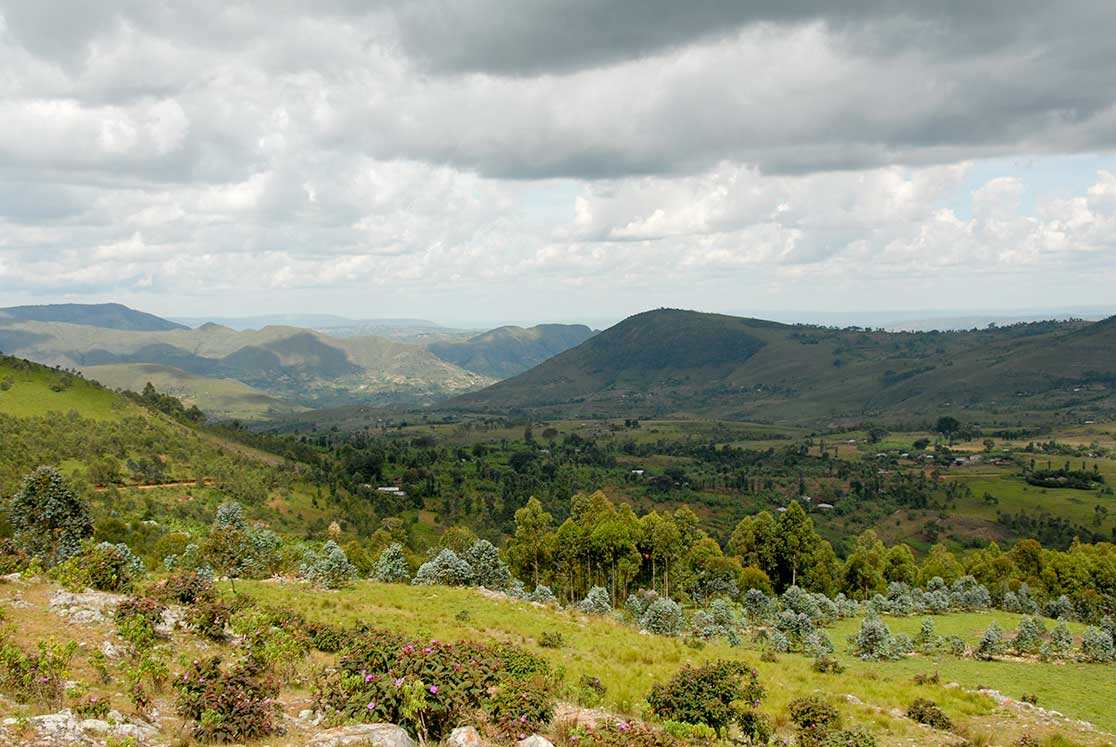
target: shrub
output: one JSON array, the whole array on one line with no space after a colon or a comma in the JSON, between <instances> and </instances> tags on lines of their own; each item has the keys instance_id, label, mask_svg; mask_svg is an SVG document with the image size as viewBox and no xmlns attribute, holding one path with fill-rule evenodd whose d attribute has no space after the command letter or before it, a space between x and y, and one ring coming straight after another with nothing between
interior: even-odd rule
<instances>
[{"instance_id":1,"label":"shrub","mask_svg":"<svg viewBox=\"0 0 1116 747\"><path fill-rule=\"evenodd\" d=\"M961 637L954 635L945 638L945 643L951 655L959 657L964 656L968 649L967 645Z\"/></svg>"},{"instance_id":2,"label":"shrub","mask_svg":"<svg viewBox=\"0 0 1116 747\"><path fill-rule=\"evenodd\" d=\"M10 537L1 537L0 542L0 575L5 575L13 573L22 573L27 567L31 559L30 555L21 548Z\"/></svg>"},{"instance_id":3,"label":"shrub","mask_svg":"<svg viewBox=\"0 0 1116 747\"><path fill-rule=\"evenodd\" d=\"M15 544L30 556L37 557L45 566L51 566L78 555L81 551L82 540L93 534L93 523L90 508L64 480L59 470L54 467L42 466L23 478L22 488L8 501L7 514L14 531Z\"/></svg>"},{"instance_id":4,"label":"shrub","mask_svg":"<svg viewBox=\"0 0 1116 747\"><path fill-rule=\"evenodd\" d=\"M110 711L110 700L107 696L101 695L91 695L80 700L71 707L72 711L77 718L81 720L92 719L104 720L108 718Z\"/></svg>"},{"instance_id":5,"label":"shrub","mask_svg":"<svg viewBox=\"0 0 1116 747\"><path fill-rule=\"evenodd\" d=\"M309 652L310 640L299 619L282 611L275 611L260 607L248 608L234 612L229 622L233 630L244 637L248 652L248 657L264 668L273 672L286 680L295 676L299 665Z\"/></svg>"},{"instance_id":6,"label":"shrub","mask_svg":"<svg viewBox=\"0 0 1116 747\"><path fill-rule=\"evenodd\" d=\"M845 667L836 659L830 656L823 656L815 659L812 665L812 669L816 672L826 674L840 674L845 671Z\"/></svg>"},{"instance_id":7,"label":"shrub","mask_svg":"<svg viewBox=\"0 0 1116 747\"><path fill-rule=\"evenodd\" d=\"M610 613L612 608L608 592L604 588L597 586L593 586L589 591L578 607L581 612L591 615L604 615Z\"/></svg>"},{"instance_id":8,"label":"shrub","mask_svg":"<svg viewBox=\"0 0 1116 747\"><path fill-rule=\"evenodd\" d=\"M326 623L312 622L303 626L313 648L324 653L336 653L342 650L350 638L350 632L341 626Z\"/></svg>"},{"instance_id":9,"label":"shrub","mask_svg":"<svg viewBox=\"0 0 1116 747\"><path fill-rule=\"evenodd\" d=\"M478 710L486 712L497 730L509 724L510 703L517 696L527 709L515 715L536 718L543 708L549 708L549 694L544 701L541 692L549 693L549 668L544 660L511 646L494 646L467 642L448 644L436 641L416 643L390 632L367 630L355 636L344 649L337 668L324 670L315 682L315 705L335 721L386 721L399 724L428 741L440 739L450 728ZM506 693L516 689L515 697Z\"/></svg>"},{"instance_id":10,"label":"shrub","mask_svg":"<svg viewBox=\"0 0 1116 747\"><path fill-rule=\"evenodd\" d=\"M717 661L697 667L686 665L668 682L655 685L647 698L650 711L660 719L696 724L703 724L720 731L733 723L738 723L746 732L745 719L760 703L766 693L755 672L741 662Z\"/></svg>"},{"instance_id":11,"label":"shrub","mask_svg":"<svg viewBox=\"0 0 1116 747\"><path fill-rule=\"evenodd\" d=\"M556 604L558 600L549 586L541 585L536 585L535 589L524 597L527 601L540 604Z\"/></svg>"},{"instance_id":12,"label":"shrub","mask_svg":"<svg viewBox=\"0 0 1116 747\"><path fill-rule=\"evenodd\" d=\"M117 605L114 615L114 619L121 637L130 644L135 652L145 651L153 645L156 637L155 626L159 623L166 608L156 600L149 597L139 597L133 596L122 601Z\"/></svg>"},{"instance_id":13,"label":"shrub","mask_svg":"<svg viewBox=\"0 0 1116 747\"><path fill-rule=\"evenodd\" d=\"M1020 695L1019 700L1023 702L1027 703L1031 705L1037 705L1039 701L1037 694L1031 693L1025 693Z\"/></svg>"},{"instance_id":14,"label":"shrub","mask_svg":"<svg viewBox=\"0 0 1116 747\"><path fill-rule=\"evenodd\" d=\"M1101 663L1110 662L1116 660L1116 648L1114 648L1113 640L1109 632L1098 627L1090 626L1085 631L1083 635L1081 651L1083 659L1088 662Z\"/></svg>"},{"instance_id":15,"label":"shrub","mask_svg":"<svg viewBox=\"0 0 1116 747\"><path fill-rule=\"evenodd\" d=\"M768 616L771 606L771 601L767 595L761 590L752 588L745 592L741 601L750 622L754 625L763 622Z\"/></svg>"},{"instance_id":16,"label":"shrub","mask_svg":"<svg viewBox=\"0 0 1116 747\"><path fill-rule=\"evenodd\" d=\"M599 678L584 674L578 680L577 686L578 704L587 707L594 707L598 706L602 703L607 691L606 687Z\"/></svg>"},{"instance_id":17,"label":"shrub","mask_svg":"<svg viewBox=\"0 0 1116 747\"><path fill-rule=\"evenodd\" d=\"M1053 619L1060 620L1068 619L1072 616L1074 611L1073 604L1066 595L1062 595L1057 598L1047 601L1043 608L1043 614L1048 617Z\"/></svg>"},{"instance_id":18,"label":"shrub","mask_svg":"<svg viewBox=\"0 0 1116 747\"><path fill-rule=\"evenodd\" d=\"M102 591L115 592L127 591L132 588L133 582L143 575L143 564L125 544L115 545L108 543L100 543L88 551L79 555L72 556L54 569L53 574L67 589L78 591L85 588L91 588Z\"/></svg>"},{"instance_id":19,"label":"shrub","mask_svg":"<svg viewBox=\"0 0 1116 747\"><path fill-rule=\"evenodd\" d=\"M168 604L192 605L215 600L217 595L212 579L195 570L180 570L174 572L164 580L150 586L147 590L147 595Z\"/></svg>"},{"instance_id":20,"label":"shrub","mask_svg":"<svg viewBox=\"0 0 1116 747\"><path fill-rule=\"evenodd\" d=\"M1042 622L1036 618L1029 616L1025 616L1019 621L1012 644L1014 651L1019 654L1034 654L1040 651L1046 630Z\"/></svg>"},{"instance_id":21,"label":"shrub","mask_svg":"<svg viewBox=\"0 0 1116 747\"><path fill-rule=\"evenodd\" d=\"M918 649L924 652L928 652L936 650L943 644L943 639L936 634L934 622L931 618L927 617L922 620L919 633L914 640L914 643Z\"/></svg>"},{"instance_id":22,"label":"shrub","mask_svg":"<svg viewBox=\"0 0 1116 747\"><path fill-rule=\"evenodd\" d=\"M869 615L862 622L860 630L853 640L853 653L860 658L866 660L877 660L888 657L891 653L888 646L891 636L888 628L877 616Z\"/></svg>"},{"instance_id":23,"label":"shrub","mask_svg":"<svg viewBox=\"0 0 1116 747\"><path fill-rule=\"evenodd\" d=\"M902 634L898 634L891 637L887 643L887 658L895 660L902 658L912 653L914 649L913 643L909 636Z\"/></svg>"},{"instance_id":24,"label":"shrub","mask_svg":"<svg viewBox=\"0 0 1116 747\"><path fill-rule=\"evenodd\" d=\"M46 704L51 707L58 707L61 703L67 682L69 664L77 648L77 643L72 640L60 645L52 639L46 641L40 640L35 651L29 654L16 645L7 631L0 631L0 691L17 702Z\"/></svg>"},{"instance_id":25,"label":"shrub","mask_svg":"<svg viewBox=\"0 0 1116 747\"><path fill-rule=\"evenodd\" d=\"M373 571L374 580L386 583L409 583L411 579L410 566L404 554L402 545L398 543L392 543L380 554Z\"/></svg>"},{"instance_id":26,"label":"shrub","mask_svg":"<svg viewBox=\"0 0 1116 747\"><path fill-rule=\"evenodd\" d=\"M931 674L917 673L913 676L913 681L918 685L939 685L941 681L940 673L936 671Z\"/></svg>"},{"instance_id":27,"label":"shrub","mask_svg":"<svg viewBox=\"0 0 1116 747\"><path fill-rule=\"evenodd\" d=\"M875 737L869 733L852 730L842 730L838 731L832 731L824 735L819 743L819 747L877 747L877 741Z\"/></svg>"},{"instance_id":28,"label":"shrub","mask_svg":"<svg viewBox=\"0 0 1116 747\"><path fill-rule=\"evenodd\" d=\"M299 566L299 576L308 580L316 586L326 589L337 589L348 585L356 575L356 569L349 561L344 552L334 540L328 540L325 544L320 554L312 551L307 551L304 562Z\"/></svg>"},{"instance_id":29,"label":"shrub","mask_svg":"<svg viewBox=\"0 0 1116 747\"><path fill-rule=\"evenodd\" d=\"M791 721L800 729L805 729L811 727L818 727L825 731L835 728L840 724L840 716L836 708L818 696L796 698L790 702L788 708Z\"/></svg>"},{"instance_id":30,"label":"shrub","mask_svg":"<svg viewBox=\"0 0 1116 747\"><path fill-rule=\"evenodd\" d=\"M813 630L805 638L803 642L803 653L808 656L815 658L819 658L828 656L834 653L835 649L833 642L825 632L821 630Z\"/></svg>"},{"instance_id":31,"label":"shrub","mask_svg":"<svg viewBox=\"0 0 1116 747\"><path fill-rule=\"evenodd\" d=\"M502 740L515 741L525 739L531 734L542 731L552 718L554 706L552 691L544 680L527 681L513 681L491 688L483 708L489 720L489 730Z\"/></svg>"},{"instance_id":32,"label":"shrub","mask_svg":"<svg viewBox=\"0 0 1116 747\"><path fill-rule=\"evenodd\" d=\"M1051 631L1049 644L1043 647L1043 652L1046 657L1061 658L1067 656L1072 652L1073 644L1073 638L1068 626L1065 621L1061 621Z\"/></svg>"},{"instance_id":33,"label":"shrub","mask_svg":"<svg viewBox=\"0 0 1116 747\"><path fill-rule=\"evenodd\" d=\"M634 722L606 720L598 723L594 728L579 724L571 731L566 740L560 740L562 744L572 747L683 747L683 745L712 743L716 735L706 726L666 722L663 731L657 731L645 725ZM678 737L684 738L685 742L680 741Z\"/></svg>"},{"instance_id":34,"label":"shrub","mask_svg":"<svg viewBox=\"0 0 1116 747\"><path fill-rule=\"evenodd\" d=\"M432 560L425 563L420 566L412 581L412 585L436 585L459 586L472 584L474 575L472 567L451 549L445 548Z\"/></svg>"},{"instance_id":35,"label":"shrub","mask_svg":"<svg viewBox=\"0 0 1116 747\"><path fill-rule=\"evenodd\" d=\"M994 620L984 632L975 653L976 657L983 660L992 660L1003 653L1005 646L1003 639L1003 631Z\"/></svg>"},{"instance_id":36,"label":"shrub","mask_svg":"<svg viewBox=\"0 0 1116 747\"><path fill-rule=\"evenodd\" d=\"M939 730L948 731L952 729L952 722L940 709L934 702L923 698L918 698L911 703L907 710L907 716L913 720Z\"/></svg>"},{"instance_id":37,"label":"shrub","mask_svg":"<svg viewBox=\"0 0 1116 747\"><path fill-rule=\"evenodd\" d=\"M497 548L486 540L478 540L469 547L463 555L463 559L473 569L473 576L472 583L489 589L500 590L505 589L511 584L512 578L510 571L507 566L500 558Z\"/></svg>"},{"instance_id":38,"label":"shrub","mask_svg":"<svg viewBox=\"0 0 1116 747\"><path fill-rule=\"evenodd\" d=\"M539 636L538 643L539 647L557 649L562 647L564 643L564 639L562 633L558 631L545 631Z\"/></svg>"},{"instance_id":39,"label":"shrub","mask_svg":"<svg viewBox=\"0 0 1116 747\"><path fill-rule=\"evenodd\" d=\"M643 613L640 622L642 628L654 634L670 636L677 635L682 629L685 623L684 615L680 606L672 600L667 598L660 598L651 603Z\"/></svg>"},{"instance_id":40,"label":"shrub","mask_svg":"<svg viewBox=\"0 0 1116 747\"><path fill-rule=\"evenodd\" d=\"M225 629L231 617L232 612L229 606L221 600L215 598L207 601L201 601L193 606L189 611L186 620L194 628L197 633L207 639L214 641L223 641L225 637Z\"/></svg>"},{"instance_id":41,"label":"shrub","mask_svg":"<svg viewBox=\"0 0 1116 747\"><path fill-rule=\"evenodd\" d=\"M234 667L224 668L218 656L193 662L191 667L173 681L176 695L175 710L179 716L191 722L194 738L225 743L263 738L277 731L280 723L281 709L273 699L279 691L277 680L262 671L256 662L250 659Z\"/></svg>"}]
</instances>

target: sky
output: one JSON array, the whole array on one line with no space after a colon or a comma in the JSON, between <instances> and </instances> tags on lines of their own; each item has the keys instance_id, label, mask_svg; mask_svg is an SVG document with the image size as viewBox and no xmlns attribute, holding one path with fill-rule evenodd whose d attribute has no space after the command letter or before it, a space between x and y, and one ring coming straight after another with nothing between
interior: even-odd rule
<instances>
[{"instance_id":1,"label":"sky","mask_svg":"<svg viewBox=\"0 0 1116 747\"><path fill-rule=\"evenodd\" d=\"M355 318L416 317L463 325L477 320L596 321L665 305L746 314L802 309L841 313L881 310L1034 310L1110 304L1116 271L1116 6L1111 0L941 0L689 0L273 0L269 2L124 0L0 0L0 304L115 301L169 316L331 313Z\"/></svg>"}]
</instances>

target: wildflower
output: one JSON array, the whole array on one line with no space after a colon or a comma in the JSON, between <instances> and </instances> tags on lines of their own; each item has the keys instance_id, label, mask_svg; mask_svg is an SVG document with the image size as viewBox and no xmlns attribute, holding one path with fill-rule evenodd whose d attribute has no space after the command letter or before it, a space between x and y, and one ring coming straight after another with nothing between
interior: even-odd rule
<instances>
[{"instance_id":1,"label":"wildflower","mask_svg":"<svg viewBox=\"0 0 1116 747\"><path fill-rule=\"evenodd\" d=\"M401 687L404 681L402 678L398 678L394 680L394 682L395 687Z\"/></svg>"},{"instance_id":2,"label":"wildflower","mask_svg":"<svg viewBox=\"0 0 1116 747\"><path fill-rule=\"evenodd\" d=\"M436 685L432 685L431 687L430 685L429 691L433 694L438 694L438 688Z\"/></svg>"},{"instance_id":3,"label":"wildflower","mask_svg":"<svg viewBox=\"0 0 1116 747\"><path fill-rule=\"evenodd\" d=\"M369 683L373 681L374 678L372 674L366 674L364 678L365 683Z\"/></svg>"},{"instance_id":4,"label":"wildflower","mask_svg":"<svg viewBox=\"0 0 1116 747\"><path fill-rule=\"evenodd\" d=\"M424 653L431 653L433 649L429 647L424 647L423 652Z\"/></svg>"},{"instance_id":5,"label":"wildflower","mask_svg":"<svg viewBox=\"0 0 1116 747\"><path fill-rule=\"evenodd\" d=\"M618 724L618 728L622 731L626 731L630 729L630 725L626 722L619 722Z\"/></svg>"},{"instance_id":6,"label":"wildflower","mask_svg":"<svg viewBox=\"0 0 1116 747\"><path fill-rule=\"evenodd\" d=\"M374 710L376 706L376 704L374 701L370 701L367 705L367 709L370 711Z\"/></svg>"}]
</instances>

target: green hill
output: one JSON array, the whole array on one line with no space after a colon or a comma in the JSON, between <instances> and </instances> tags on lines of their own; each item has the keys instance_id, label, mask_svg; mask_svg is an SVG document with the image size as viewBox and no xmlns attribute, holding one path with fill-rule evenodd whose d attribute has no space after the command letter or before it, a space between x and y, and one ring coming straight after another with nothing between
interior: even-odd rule
<instances>
[{"instance_id":1,"label":"green hill","mask_svg":"<svg viewBox=\"0 0 1116 747\"><path fill-rule=\"evenodd\" d=\"M286 402L232 379L207 378L169 366L137 363L133 364L110 364L84 367L81 372L89 378L116 389L124 389L140 392L149 381L158 391L180 398L186 405L195 405L212 419L225 420L233 419L254 420L303 412L306 408Z\"/></svg>"},{"instance_id":2,"label":"green hill","mask_svg":"<svg viewBox=\"0 0 1116 747\"><path fill-rule=\"evenodd\" d=\"M293 405L317 407L357 403L374 404L430 402L483 386L492 379L442 361L424 348L375 337L336 338L301 328L272 326L257 330L238 331L215 324L161 331L121 330L58 322L14 321L0 325L0 350L53 366L80 368L142 364L178 369L195 378L178 378L178 392L194 401L206 396L204 379L230 379Z\"/></svg>"},{"instance_id":3,"label":"green hill","mask_svg":"<svg viewBox=\"0 0 1116 747\"><path fill-rule=\"evenodd\" d=\"M20 306L0 308L0 320L7 319L21 321L60 322L111 329L145 331L164 331L176 329L187 329L183 325L115 303L104 304L61 304Z\"/></svg>"},{"instance_id":4,"label":"green hill","mask_svg":"<svg viewBox=\"0 0 1116 747\"><path fill-rule=\"evenodd\" d=\"M962 414L969 420L1072 413L1083 418L1104 416L1116 411L1116 322L1044 322L975 331L902 333L796 325L662 308L632 317L523 374L448 402L448 407L484 411L518 409L550 416L659 416L683 413L734 419L795 423L938 417L944 414Z\"/></svg>"},{"instance_id":5,"label":"green hill","mask_svg":"<svg viewBox=\"0 0 1116 747\"><path fill-rule=\"evenodd\" d=\"M523 372L562 352L582 343L593 335L593 330L583 325L543 324L528 328L509 326L497 328L463 341L439 341L426 346L429 350L443 360L470 371L495 378L506 378Z\"/></svg>"},{"instance_id":6,"label":"green hill","mask_svg":"<svg viewBox=\"0 0 1116 747\"><path fill-rule=\"evenodd\" d=\"M73 413L94 420L118 420L127 407L127 403L114 393L72 374L8 356L0 356L0 414L24 418L45 415L49 413Z\"/></svg>"}]
</instances>

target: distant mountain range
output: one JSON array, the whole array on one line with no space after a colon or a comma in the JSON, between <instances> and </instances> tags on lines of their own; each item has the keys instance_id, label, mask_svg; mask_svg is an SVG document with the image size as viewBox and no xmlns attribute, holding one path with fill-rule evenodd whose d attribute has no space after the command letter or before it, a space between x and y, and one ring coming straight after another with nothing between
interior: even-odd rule
<instances>
[{"instance_id":1,"label":"distant mountain range","mask_svg":"<svg viewBox=\"0 0 1116 747\"><path fill-rule=\"evenodd\" d=\"M115 303L104 304L64 304L19 306L0 308L0 324L7 320L47 322L57 322L119 330L148 331L163 331L188 328L183 325Z\"/></svg>"},{"instance_id":2,"label":"distant mountain range","mask_svg":"<svg viewBox=\"0 0 1116 747\"><path fill-rule=\"evenodd\" d=\"M522 372L546 357L548 351L565 350L591 334L588 328L547 325L529 330L504 328L439 354L421 344L366 334L340 337L301 327L273 325L238 330L210 321L194 329L116 304L69 305L17 307L0 311L0 351L49 365L79 369L92 378L117 388L141 389L147 381L202 408L215 417L275 417L304 409L348 405L427 404L482 387L505 375ZM411 329L418 335L432 323L421 320L372 320L396 330ZM350 321L339 317L289 315L307 322ZM454 335L465 338L466 332L450 330L430 340L439 343ZM463 359L455 364L454 353Z\"/></svg>"},{"instance_id":3,"label":"distant mountain range","mask_svg":"<svg viewBox=\"0 0 1116 747\"><path fill-rule=\"evenodd\" d=\"M444 403L446 408L492 412L524 411L544 417L608 415L646 417L682 414L801 423L878 419L933 418L945 413L960 413L970 419L1008 419L1020 412L1083 417L1116 412L1116 317L1100 322L1041 322L965 332L897 333L807 326L662 308L635 315L526 372Z\"/></svg>"}]
</instances>

